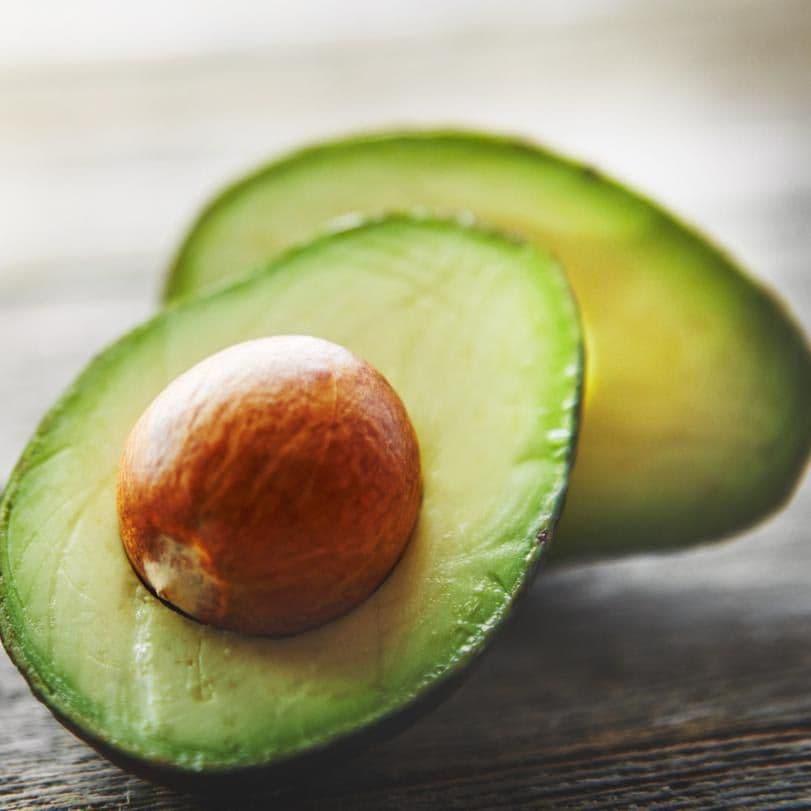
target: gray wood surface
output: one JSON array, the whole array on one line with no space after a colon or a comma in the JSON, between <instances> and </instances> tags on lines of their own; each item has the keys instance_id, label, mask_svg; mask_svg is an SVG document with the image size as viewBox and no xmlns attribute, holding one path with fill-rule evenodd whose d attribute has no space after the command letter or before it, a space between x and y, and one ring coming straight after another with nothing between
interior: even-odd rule
<instances>
[{"instance_id":1,"label":"gray wood surface","mask_svg":"<svg viewBox=\"0 0 811 811\"><path fill-rule=\"evenodd\" d=\"M206 193L234 173L289 145L336 132L406 123L462 123L520 132L590 160L658 197L717 238L783 296L806 329L811 328L811 9L807 2L599 3L578 15L552 19L509 0L501 23L474 24L485 3L471 3L473 19L416 36L389 36L324 43L203 49L181 58L111 59L90 64L0 65L0 482L5 478L42 412L94 352L152 310L172 246ZM785 511L737 540L661 558L645 557L543 572L518 615L478 670L451 700L400 736L329 772L314 774L293 790L273 787L224 799L184 795L123 774L64 731L34 699L7 659L0 655L0 808L444 808L811 807L811 485L807 480Z\"/></svg>"}]
</instances>

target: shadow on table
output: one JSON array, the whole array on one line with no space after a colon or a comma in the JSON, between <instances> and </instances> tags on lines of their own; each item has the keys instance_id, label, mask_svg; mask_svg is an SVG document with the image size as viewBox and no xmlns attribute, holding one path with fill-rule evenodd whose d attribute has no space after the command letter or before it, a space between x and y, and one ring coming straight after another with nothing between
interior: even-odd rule
<instances>
[{"instance_id":1,"label":"shadow on table","mask_svg":"<svg viewBox=\"0 0 811 811\"><path fill-rule=\"evenodd\" d=\"M728 730L796 723L798 718L811 719L811 700L804 689L811 666L811 595L796 559L808 560L807 542L765 530L744 541L670 557L637 559L544 572L483 662L450 700L395 739L376 746L332 769L308 774L288 787L273 786L216 797L185 797L133 780L129 796L156 801L159 796L172 807L185 807L186 801L209 808L264 808L272 801L285 807L364 808L488 805L486 795L497 790L508 805L554 797L556 784L569 784L575 763L581 770L605 753L694 739ZM506 800L517 789L536 793Z\"/></svg>"}]
</instances>

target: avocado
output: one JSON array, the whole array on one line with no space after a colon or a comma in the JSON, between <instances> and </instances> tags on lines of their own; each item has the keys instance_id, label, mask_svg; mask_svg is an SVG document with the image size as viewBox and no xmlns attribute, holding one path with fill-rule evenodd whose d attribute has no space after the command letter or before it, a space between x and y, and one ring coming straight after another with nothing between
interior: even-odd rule
<instances>
[{"instance_id":1,"label":"avocado","mask_svg":"<svg viewBox=\"0 0 811 811\"><path fill-rule=\"evenodd\" d=\"M290 245L305 240L340 216L420 208L440 213L472 212L481 222L526 238L556 255L566 269L582 312L588 364L581 438L566 508L552 553L556 558L605 556L678 547L730 534L759 520L785 501L803 470L811 444L811 356L804 337L777 301L708 241L651 202L582 165L523 142L478 134L432 132L383 135L339 141L301 151L255 172L224 191L203 212L181 246L166 286L166 298L176 300L259 265Z\"/></svg>"},{"instance_id":2,"label":"avocado","mask_svg":"<svg viewBox=\"0 0 811 811\"><path fill-rule=\"evenodd\" d=\"M168 309L115 343L94 360L42 422L13 474L0 508L0 636L36 695L69 727L119 764L160 779L245 777L356 746L365 737L396 728L415 708L433 702L483 651L532 575L561 510L576 429L582 373L579 317L567 283L555 261L531 246L449 222L394 217L332 235L285 254L256 274ZM198 623L161 602L137 577L120 542L115 490L119 461L130 430L159 392L202 359L235 344L272 335L300 334L335 342L374 365L402 399L419 441L423 494L418 527L388 579L362 604L330 623L284 638L253 636Z\"/></svg>"}]
</instances>

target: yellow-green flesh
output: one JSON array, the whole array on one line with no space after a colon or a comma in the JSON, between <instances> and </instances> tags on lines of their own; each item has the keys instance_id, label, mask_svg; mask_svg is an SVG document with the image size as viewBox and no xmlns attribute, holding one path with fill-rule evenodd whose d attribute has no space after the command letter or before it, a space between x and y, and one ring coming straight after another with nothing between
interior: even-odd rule
<instances>
[{"instance_id":1,"label":"yellow-green flesh","mask_svg":"<svg viewBox=\"0 0 811 811\"><path fill-rule=\"evenodd\" d=\"M576 310L556 264L533 249L455 225L398 219L353 230L313 244L250 279L162 314L102 353L49 415L23 457L6 494L0 531L0 626L7 647L39 696L84 734L146 762L207 771L268 763L363 729L369 722L399 709L471 660L491 635L542 552L536 536L553 526L562 502L575 426L580 377L580 345ZM119 542L115 501L117 463L128 432L140 413L168 382L207 355L236 342L267 334L309 333L340 343L370 361L389 379L406 404L420 441L425 493L418 530L392 575L368 601L338 621L288 639L249 638L200 625L167 608L143 588L130 567Z\"/></svg>"},{"instance_id":2,"label":"yellow-green flesh","mask_svg":"<svg viewBox=\"0 0 811 811\"><path fill-rule=\"evenodd\" d=\"M588 361L582 431L566 509L553 552L559 556L601 555L678 546L732 532L757 520L782 502L803 469L811 441L811 357L805 339L772 298L738 271L728 258L653 204L583 167L528 145L477 135L427 133L350 140L308 150L274 164L230 188L208 208L194 226L181 249L167 287L171 299L191 294L262 263L288 246L311 237L334 218L352 211L367 214L418 207L441 212L472 212L480 221L520 235L548 249L561 260L574 289L583 317Z\"/></svg>"}]
</instances>

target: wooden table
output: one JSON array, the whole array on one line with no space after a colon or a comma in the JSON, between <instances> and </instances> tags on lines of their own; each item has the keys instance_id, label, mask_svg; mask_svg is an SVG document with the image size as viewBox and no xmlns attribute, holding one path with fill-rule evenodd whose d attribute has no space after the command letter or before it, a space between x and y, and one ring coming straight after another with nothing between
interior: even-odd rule
<instances>
[{"instance_id":1,"label":"wooden table","mask_svg":"<svg viewBox=\"0 0 811 811\"><path fill-rule=\"evenodd\" d=\"M811 324L811 13L808 2L579 2L552 9L506 0L446 6L419 20L419 9L399 5L390 25L368 1L345 9L375 23L356 31L344 17L336 39L329 36L335 8L310 38L256 33L258 2L244 3L252 28L242 39L209 42L198 30L192 47L178 50L185 19L178 12L152 51L118 31L124 53L88 50L88 64L70 64L64 52L0 61L0 431L0 479L5 477L43 410L96 350L154 308L164 264L184 225L204 196L230 175L291 144L338 132L395 124L460 123L523 133L581 156L641 187L715 235L761 278L779 289L807 330ZM543 572L521 611L479 669L450 701L404 734L330 773L314 774L302 786L220 801L182 795L125 775L66 733L32 697L7 658L0 656L0 808L187 808L202 806L319 808L716 807L811 807L811 489L807 481L786 511L733 542L660 558L638 558ZM115 22L99 3L99 38ZM305 2L300 14L319 18Z\"/></svg>"}]
</instances>

